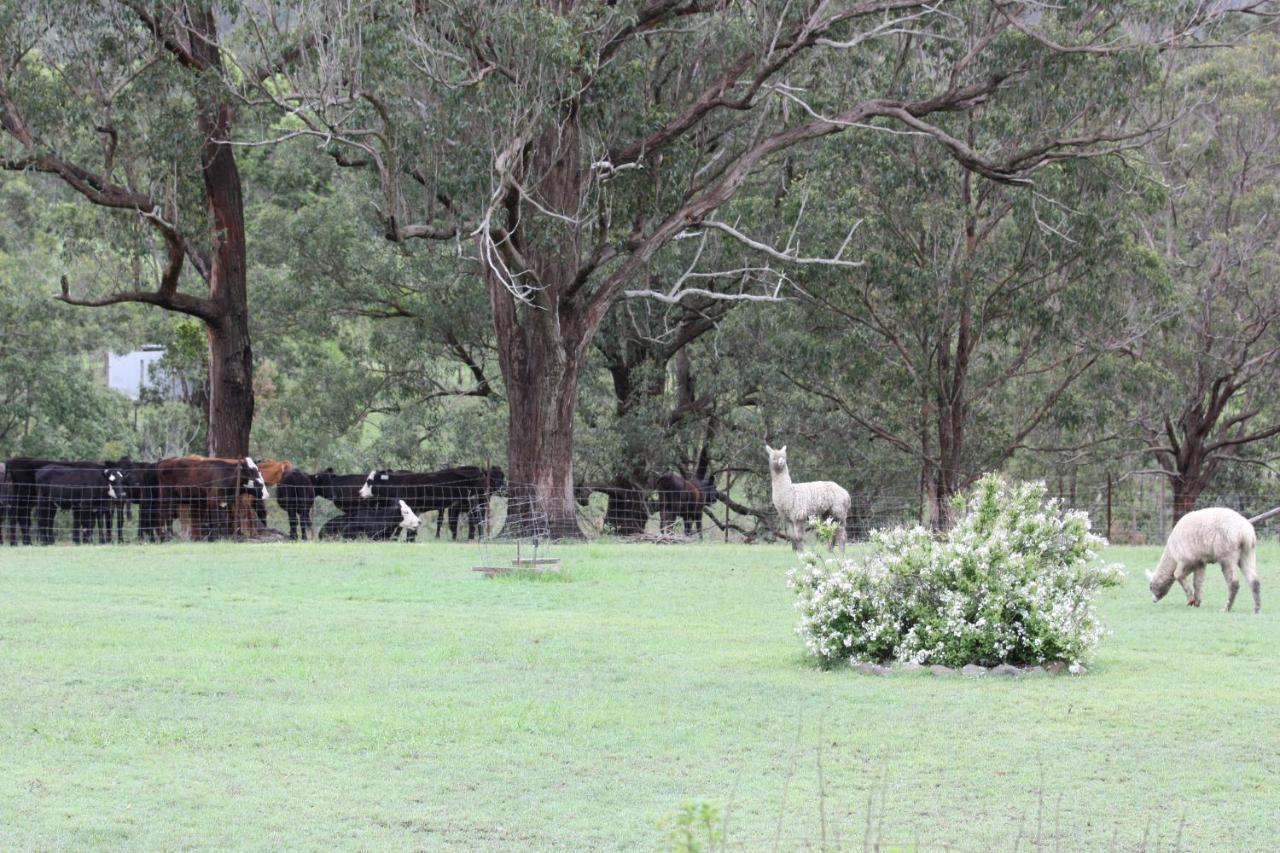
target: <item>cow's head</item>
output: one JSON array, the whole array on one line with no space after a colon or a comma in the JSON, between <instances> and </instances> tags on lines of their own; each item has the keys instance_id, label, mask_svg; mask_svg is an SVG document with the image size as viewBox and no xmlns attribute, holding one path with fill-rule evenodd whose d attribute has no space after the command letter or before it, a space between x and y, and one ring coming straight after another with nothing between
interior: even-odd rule
<instances>
[{"instance_id":1,"label":"cow's head","mask_svg":"<svg viewBox=\"0 0 1280 853\"><path fill-rule=\"evenodd\" d=\"M385 485L390 478L390 471L376 469L370 472L359 492L359 496L363 499L367 499L373 497L375 484L381 484Z\"/></svg>"},{"instance_id":2,"label":"cow's head","mask_svg":"<svg viewBox=\"0 0 1280 853\"><path fill-rule=\"evenodd\" d=\"M405 501L401 500L398 503L402 518L398 526L408 531L414 531L418 530L421 524L420 518L416 515Z\"/></svg>"},{"instance_id":3,"label":"cow's head","mask_svg":"<svg viewBox=\"0 0 1280 853\"><path fill-rule=\"evenodd\" d=\"M505 475L501 467L493 466L486 470L487 488L487 493L493 495L504 494L506 490L506 484Z\"/></svg>"},{"instance_id":4,"label":"cow's head","mask_svg":"<svg viewBox=\"0 0 1280 853\"><path fill-rule=\"evenodd\" d=\"M128 477L124 470L118 467L108 467L101 471L106 482L108 498L112 500L125 501L129 500L129 486Z\"/></svg>"},{"instance_id":5,"label":"cow's head","mask_svg":"<svg viewBox=\"0 0 1280 853\"><path fill-rule=\"evenodd\" d=\"M317 494L330 500L334 500L334 479L336 475L332 467L328 467L312 476L312 481L316 488Z\"/></svg>"},{"instance_id":6,"label":"cow's head","mask_svg":"<svg viewBox=\"0 0 1280 853\"><path fill-rule=\"evenodd\" d=\"M242 467L241 475L242 488L245 492L265 501L269 498L269 493L261 472L252 457L244 457L241 463Z\"/></svg>"}]
</instances>

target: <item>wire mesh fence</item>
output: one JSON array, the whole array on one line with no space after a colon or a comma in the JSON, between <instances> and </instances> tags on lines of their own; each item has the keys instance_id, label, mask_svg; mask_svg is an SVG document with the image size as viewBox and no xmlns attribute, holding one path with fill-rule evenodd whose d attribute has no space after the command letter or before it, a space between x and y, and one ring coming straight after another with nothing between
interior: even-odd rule
<instances>
[{"instance_id":1,"label":"wire mesh fence","mask_svg":"<svg viewBox=\"0 0 1280 853\"><path fill-rule=\"evenodd\" d=\"M710 541L741 542L773 541L779 534L767 477L740 478L733 492L686 481L680 489L582 487L549 507L532 484L506 482L497 469L457 468L441 472L378 471L341 475L330 472L308 475L284 466L274 471L264 462L262 479L228 470L223 479L157 482L157 465L136 464L134 468L93 468L62 481L35 473L20 482L11 470L0 481L0 540L10 544L153 542L176 540L257 539L356 539L420 541L442 539L487 542L552 539L565 534L555 521L570 506L572 530L588 539L608 538L662 542ZM1094 529L1117 544L1157 544L1163 542L1174 521L1173 492L1163 476L1142 475L1091 483L1049 484L1049 493L1068 507L1088 512ZM916 491L854 493L846 523L849 541L864 540L874 528L929 523L927 501ZM1280 488L1264 482L1255 489L1205 493L1197 505L1229 506L1250 517L1280 504ZM1262 525L1260 536L1274 535L1273 525Z\"/></svg>"}]
</instances>

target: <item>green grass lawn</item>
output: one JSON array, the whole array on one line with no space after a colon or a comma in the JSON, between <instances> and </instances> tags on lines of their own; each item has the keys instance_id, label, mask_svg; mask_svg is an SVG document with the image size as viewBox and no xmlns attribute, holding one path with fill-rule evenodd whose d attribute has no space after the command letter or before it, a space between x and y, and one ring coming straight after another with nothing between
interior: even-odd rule
<instances>
[{"instance_id":1,"label":"green grass lawn","mask_svg":"<svg viewBox=\"0 0 1280 853\"><path fill-rule=\"evenodd\" d=\"M568 582L484 578L468 570L479 555L474 546L422 545L203 545L7 548L0 555L0 849L133 848L654 849L663 847L668 819L688 800L714 804L734 849L863 848L865 840L924 849L1029 849L1037 836L1047 849L1275 849L1280 808L1280 548L1267 544L1260 555L1265 612L1255 617L1244 589L1236 613L1224 615L1225 587L1216 571L1207 578L1204 609L1185 608L1178 589L1153 606L1141 572L1158 557L1155 547L1111 550L1130 569L1127 583L1104 594L1102 610L1110 632L1088 675L1011 681L902 674L886 678L817 669L804 657L783 575L793 561L784 546L659 546L596 544L561 548Z\"/></svg>"}]
</instances>

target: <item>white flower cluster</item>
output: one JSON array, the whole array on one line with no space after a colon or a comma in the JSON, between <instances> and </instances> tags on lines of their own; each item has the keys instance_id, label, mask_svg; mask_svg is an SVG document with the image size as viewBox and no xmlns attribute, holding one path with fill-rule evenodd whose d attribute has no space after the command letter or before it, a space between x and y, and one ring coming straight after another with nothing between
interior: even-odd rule
<instances>
[{"instance_id":1,"label":"white flower cluster","mask_svg":"<svg viewBox=\"0 0 1280 853\"><path fill-rule=\"evenodd\" d=\"M1104 633L1092 603L1097 589L1120 582L1121 567L1100 564L1097 553L1106 541L1090 532L1087 514L1062 508L1056 500L1047 500L1043 483L1011 483L990 474L977 483L961 507L958 523L939 539L918 526L873 532L869 555L851 561L823 560L810 552L801 556L802 564L787 575L802 617L797 630L810 652L828 664L897 661L948 665L1012 663L1022 665L1060 660L1080 665Z\"/></svg>"}]
</instances>

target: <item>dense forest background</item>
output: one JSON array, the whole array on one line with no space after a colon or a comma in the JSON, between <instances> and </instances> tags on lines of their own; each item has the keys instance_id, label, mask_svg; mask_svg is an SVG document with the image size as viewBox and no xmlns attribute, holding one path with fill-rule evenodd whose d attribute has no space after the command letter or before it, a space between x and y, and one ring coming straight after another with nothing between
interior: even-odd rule
<instances>
[{"instance_id":1,"label":"dense forest background","mask_svg":"<svg viewBox=\"0 0 1280 853\"><path fill-rule=\"evenodd\" d=\"M1046 480L1054 491L1099 513L1110 499L1116 539L1158 535L1176 513L1218 501L1255 513L1280 502L1280 197L1280 49L1269 4L1042 4L420 3L395 11L334 4L191 4L3 2L0 26L0 456L151 459L219 448L345 471L497 463L544 491L562 474L584 489L647 488L665 471L710 473L729 498L715 513L746 535L773 526L763 444L788 445L795 479L836 479L855 496L855 527L909 519L944 526L950 496L990 469ZM130 400L104 386L104 355L158 343L180 398ZM548 481L512 442L558 453L537 406L544 389L552 402L569 399L571 467L556 463ZM531 329L550 316L580 350L581 362L538 375ZM800 129L893 96L914 108L863 112L801 140ZM220 409L249 406L249 423L213 441ZM684 121L714 85L729 105ZM235 317L235 264L243 264L244 329Z\"/></svg>"}]
</instances>

